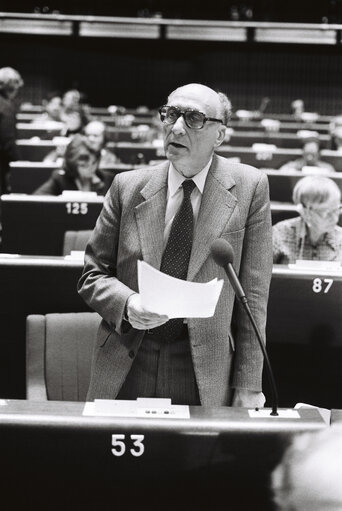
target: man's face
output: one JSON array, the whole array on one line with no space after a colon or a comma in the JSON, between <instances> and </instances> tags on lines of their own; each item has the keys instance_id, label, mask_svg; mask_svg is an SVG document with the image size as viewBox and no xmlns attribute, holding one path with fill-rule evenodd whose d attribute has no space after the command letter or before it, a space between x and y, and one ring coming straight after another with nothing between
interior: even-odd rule
<instances>
[{"instance_id":1,"label":"man's face","mask_svg":"<svg viewBox=\"0 0 342 511\"><path fill-rule=\"evenodd\" d=\"M46 110L47 112L52 118L56 120L60 120L60 116L62 105L62 101L61 97L56 96L51 99L46 105Z\"/></svg>"},{"instance_id":2,"label":"man's face","mask_svg":"<svg viewBox=\"0 0 342 511\"><path fill-rule=\"evenodd\" d=\"M83 149L79 154L76 160L77 164L77 170L79 175L81 179L91 179L94 175L96 171L97 167L97 159L95 155Z\"/></svg>"},{"instance_id":3,"label":"man's face","mask_svg":"<svg viewBox=\"0 0 342 511\"><path fill-rule=\"evenodd\" d=\"M177 171L187 177L192 177L202 170L209 161L215 148L221 144L224 138L225 128L221 123L209 121L205 123L202 129L191 129L185 123L183 116L180 116L174 124L168 125L163 124L164 145L166 156L173 164ZM169 98L168 102L168 106L174 106L183 110L190 109L197 110L203 113L208 117L221 118L219 97L213 90L198 84L191 84L180 88L173 92Z\"/></svg>"},{"instance_id":4,"label":"man's face","mask_svg":"<svg viewBox=\"0 0 342 511\"><path fill-rule=\"evenodd\" d=\"M89 124L85 129L85 135L87 139L89 147L90 147L95 151L100 151L104 143L104 127L98 123L93 123Z\"/></svg>"}]
</instances>

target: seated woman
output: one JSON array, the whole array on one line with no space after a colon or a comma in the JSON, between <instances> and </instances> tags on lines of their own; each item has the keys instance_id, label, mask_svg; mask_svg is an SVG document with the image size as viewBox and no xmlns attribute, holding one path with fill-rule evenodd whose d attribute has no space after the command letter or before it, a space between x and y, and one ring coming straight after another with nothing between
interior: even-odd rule
<instances>
[{"instance_id":1,"label":"seated woman","mask_svg":"<svg viewBox=\"0 0 342 511\"><path fill-rule=\"evenodd\" d=\"M65 153L63 168L53 171L50 178L34 192L34 195L60 195L65 190L95 191L98 195L104 195L106 191L105 184L98 173L99 157L99 153L92 150L88 145L86 138L82 135L75 135L67 147Z\"/></svg>"},{"instance_id":2,"label":"seated woman","mask_svg":"<svg viewBox=\"0 0 342 511\"><path fill-rule=\"evenodd\" d=\"M342 228L337 225L341 211L341 191L334 181L329 178L321 176L308 176L299 180L295 186L293 193L293 201L297 206L300 216L282 221L273 226L273 263L282 264L294 263L298 259L313 260L342 261Z\"/></svg>"}]
</instances>

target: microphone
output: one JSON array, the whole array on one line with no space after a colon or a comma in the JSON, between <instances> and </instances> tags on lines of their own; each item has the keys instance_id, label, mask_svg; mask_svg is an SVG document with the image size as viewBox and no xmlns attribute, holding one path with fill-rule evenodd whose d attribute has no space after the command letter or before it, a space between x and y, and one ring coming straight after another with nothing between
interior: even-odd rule
<instances>
[{"instance_id":1,"label":"microphone","mask_svg":"<svg viewBox=\"0 0 342 511\"><path fill-rule=\"evenodd\" d=\"M236 296L246 311L257 337L266 365L267 372L271 388L272 396L272 411L270 415L275 416L279 415L277 410L278 406L278 395L273 373L266 349L259 330L249 306L247 298L240 282L232 265L234 258L234 252L230 243L222 238L221 238L214 241L211 246L211 253L215 261L219 266L223 267L234 290Z\"/></svg>"}]
</instances>

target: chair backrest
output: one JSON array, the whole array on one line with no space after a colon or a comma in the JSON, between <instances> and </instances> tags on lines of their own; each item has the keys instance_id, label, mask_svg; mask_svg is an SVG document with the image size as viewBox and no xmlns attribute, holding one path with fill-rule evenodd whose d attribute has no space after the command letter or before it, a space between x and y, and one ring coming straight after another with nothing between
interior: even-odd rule
<instances>
[{"instance_id":1,"label":"chair backrest","mask_svg":"<svg viewBox=\"0 0 342 511\"><path fill-rule=\"evenodd\" d=\"M80 230L78 231L66 231L64 235L63 248L63 255L67 255L71 253L71 251L84 251L86 247L88 241L93 230Z\"/></svg>"},{"instance_id":2,"label":"chair backrest","mask_svg":"<svg viewBox=\"0 0 342 511\"><path fill-rule=\"evenodd\" d=\"M27 317L26 340L26 397L30 400L51 400L74 401L85 401L90 379L91 360L98 327L101 320L100 316L94 312L83 312L81 313L70 313L39 315L31 315Z\"/></svg>"}]
</instances>

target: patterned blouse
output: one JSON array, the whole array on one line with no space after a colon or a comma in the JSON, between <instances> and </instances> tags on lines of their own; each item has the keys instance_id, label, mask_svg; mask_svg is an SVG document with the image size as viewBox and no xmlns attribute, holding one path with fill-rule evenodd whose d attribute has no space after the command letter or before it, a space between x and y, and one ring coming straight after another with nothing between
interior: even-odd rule
<instances>
[{"instance_id":1,"label":"patterned blouse","mask_svg":"<svg viewBox=\"0 0 342 511\"><path fill-rule=\"evenodd\" d=\"M279 222L273 226L273 262L276 264L284 264L295 263L297 259L313 260L342 261L342 228L339 226L335 226L334 230L325 234L322 240L315 245L312 244L309 238L305 224L301 217L297 217Z\"/></svg>"}]
</instances>

